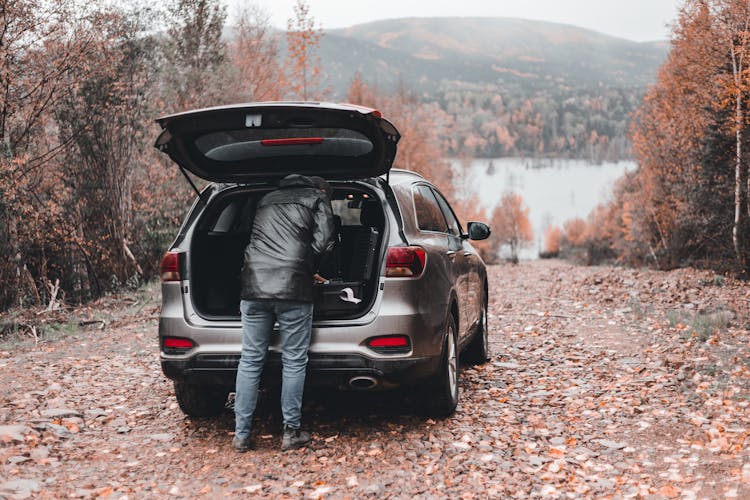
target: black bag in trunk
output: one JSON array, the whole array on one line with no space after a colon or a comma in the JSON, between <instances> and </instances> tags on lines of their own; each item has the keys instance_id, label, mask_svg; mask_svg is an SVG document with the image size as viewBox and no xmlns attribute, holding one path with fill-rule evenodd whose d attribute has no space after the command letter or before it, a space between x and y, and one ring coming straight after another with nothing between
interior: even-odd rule
<instances>
[{"instance_id":1,"label":"black bag in trunk","mask_svg":"<svg viewBox=\"0 0 750 500\"><path fill-rule=\"evenodd\" d=\"M368 305L372 291L366 286L372 277L373 267L378 239L378 231L372 227L362 226L345 226L341 228L340 248L334 248L332 252L340 260L336 267L338 276L322 276L330 279L329 283L322 284L315 284L313 288L314 306L314 312L317 317L326 317L357 312Z\"/></svg>"}]
</instances>

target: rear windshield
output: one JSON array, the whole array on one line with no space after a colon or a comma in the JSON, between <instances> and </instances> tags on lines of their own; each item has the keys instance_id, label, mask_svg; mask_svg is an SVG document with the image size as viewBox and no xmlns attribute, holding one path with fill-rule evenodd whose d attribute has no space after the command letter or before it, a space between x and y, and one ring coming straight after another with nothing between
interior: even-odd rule
<instances>
[{"instance_id":1,"label":"rear windshield","mask_svg":"<svg viewBox=\"0 0 750 500\"><path fill-rule=\"evenodd\" d=\"M307 128L273 129L249 128L214 132L198 137L195 142L197 149L208 159L221 162L234 162L253 159L266 158L318 156L354 158L365 156L373 150L373 145L364 134L351 130L338 128Z\"/></svg>"}]
</instances>

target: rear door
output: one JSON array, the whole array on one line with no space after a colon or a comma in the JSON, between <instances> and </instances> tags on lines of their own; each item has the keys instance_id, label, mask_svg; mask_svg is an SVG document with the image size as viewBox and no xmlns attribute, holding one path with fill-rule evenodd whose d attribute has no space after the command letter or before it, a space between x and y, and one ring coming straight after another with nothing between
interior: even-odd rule
<instances>
[{"instance_id":1,"label":"rear door","mask_svg":"<svg viewBox=\"0 0 750 500\"><path fill-rule=\"evenodd\" d=\"M468 319L468 304L465 297L468 292L468 276L467 261L461 250L460 233L453 235L440 206L439 195L430 185L421 183L415 185L413 189L416 216L418 227L423 237L430 235L427 241L429 246L430 256L441 260L448 271L450 278L450 283L456 292L459 307L458 330L460 338L466 328Z\"/></svg>"},{"instance_id":2,"label":"rear door","mask_svg":"<svg viewBox=\"0 0 750 500\"><path fill-rule=\"evenodd\" d=\"M463 296L459 299L461 303L463 312L462 335L468 335L469 331L479 320L481 312L483 287L479 275L479 259L476 252L467 240L462 237L463 231L458 220L449 204L439 191L435 190L435 194L448 226L450 247L457 253L455 259L460 262L460 267L456 270L458 274L456 278L460 284Z\"/></svg>"},{"instance_id":3,"label":"rear door","mask_svg":"<svg viewBox=\"0 0 750 500\"><path fill-rule=\"evenodd\" d=\"M400 137L396 128L375 110L356 106L319 103L256 103L205 109L167 116L157 120L163 130L155 144L183 169L209 181L239 183L267 182L282 178L290 174L316 175L329 179L355 179L379 176L389 171L396 154L396 145Z\"/></svg>"}]
</instances>

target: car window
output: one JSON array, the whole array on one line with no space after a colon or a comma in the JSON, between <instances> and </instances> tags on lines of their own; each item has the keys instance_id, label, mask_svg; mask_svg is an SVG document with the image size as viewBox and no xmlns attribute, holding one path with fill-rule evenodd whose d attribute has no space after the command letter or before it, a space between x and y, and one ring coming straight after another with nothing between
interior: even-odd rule
<instances>
[{"instance_id":1,"label":"car window","mask_svg":"<svg viewBox=\"0 0 750 500\"><path fill-rule=\"evenodd\" d=\"M447 201L438 191L434 190L434 193L439 204L446 221L448 225L448 232L456 236L460 236L462 233L460 224Z\"/></svg>"},{"instance_id":2,"label":"car window","mask_svg":"<svg viewBox=\"0 0 750 500\"><path fill-rule=\"evenodd\" d=\"M342 200L332 200L331 202L333 214L340 217L342 225L347 226L361 225L360 218L361 208L356 205L346 198Z\"/></svg>"},{"instance_id":3,"label":"car window","mask_svg":"<svg viewBox=\"0 0 750 500\"><path fill-rule=\"evenodd\" d=\"M255 209L257 200L252 197L247 198L237 197L232 199L216 212L215 212L202 222L202 230L212 233L238 233L249 232L251 228L251 222L254 216Z\"/></svg>"},{"instance_id":4,"label":"car window","mask_svg":"<svg viewBox=\"0 0 750 500\"><path fill-rule=\"evenodd\" d=\"M423 231L447 232L446 223L437 201L431 189L425 185L418 185L413 190L413 195L417 221L419 229Z\"/></svg>"}]
</instances>

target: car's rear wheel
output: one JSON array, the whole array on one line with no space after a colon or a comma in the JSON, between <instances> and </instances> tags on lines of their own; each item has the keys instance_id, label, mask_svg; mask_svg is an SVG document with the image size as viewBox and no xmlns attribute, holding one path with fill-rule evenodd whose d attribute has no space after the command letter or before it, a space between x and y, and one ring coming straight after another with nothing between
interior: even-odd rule
<instances>
[{"instance_id":1,"label":"car's rear wheel","mask_svg":"<svg viewBox=\"0 0 750 500\"><path fill-rule=\"evenodd\" d=\"M225 409L228 393L226 389L219 388L212 386L204 386L175 381L174 385L176 398L180 408L186 415L193 417L209 417L221 414Z\"/></svg>"},{"instance_id":2,"label":"car's rear wheel","mask_svg":"<svg viewBox=\"0 0 750 500\"><path fill-rule=\"evenodd\" d=\"M479 327L475 333L473 338L464 351L464 359L470 364L477 365L486 363L490 359L491 355L489 345L488 310L486 297L485 298L481 314Z\"/></svg>"},{"instance_id":3,"label":"car's rear wheel","mask_svg":"<svg viewBox=\"0 0 750 500\"><path fill-rule=\"evenodd\" d=\"M442 354L440 369L436 377L434 384L435 390L431 396L430 407L434 416L442 418L452 415L457 407L459 396L458 378L459 362L456 333L456 323L453 317L449 316L447 323L447 331Z\"/></svg>"}]
</instances>

